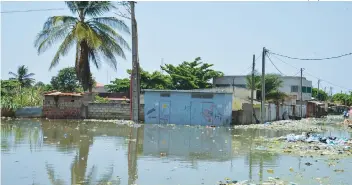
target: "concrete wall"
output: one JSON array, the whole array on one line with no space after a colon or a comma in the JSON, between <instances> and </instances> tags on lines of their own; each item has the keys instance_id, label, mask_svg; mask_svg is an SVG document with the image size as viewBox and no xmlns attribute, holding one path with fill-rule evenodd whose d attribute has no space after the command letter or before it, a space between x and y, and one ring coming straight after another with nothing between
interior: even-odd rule
<instances>
[{"instance_id":1,"label":"concrete wall","mask_svg":"<svg viewBox=\"0 0 352 185\"><path fill-rule=\"evenodd\" d=\"M22 108L18 108L15 113L15 116L19 118L31 118L42 117L42 115L43 111L42 113L43 108L41 107L26 107Z\"/></svg>"},{"instance_id":2,"label":"concrete wall","mask_svg":"<svg viewBox=\"0 0 352 185\"><path fill-rule=\"evenodd\" d=\"M243 110L237 110L232 112L232 118L233 124L248 124L255 123L255 119L254 116L251 123L251 119L252 116L251 111L251 105L246 103L244 103L242 109ZM289 116L300 116L300 106L283 105L279 105L279 114L278 116L279 120L282 120L282 116L285 111L287 112ZM265 107L265 122L269 122L277 120L277 115L276 117L277 111L277 106L274 104L266 104ZM256 108L254 110L257 118L260 122L261 115L260 108ZM306 105L302 106L303 113L302 111L303 117L306 117L307 113Z\"/></svg>"},{"instance_id":3,"label":"concrete wall","mask_svg":"<svg viewBox=\"0 0 352 185\"><path fill-rule=\"evenodd\" d=\"M46 118L55 119L77 119L81 118L81 108L83 104L82 97L76 96L57 96L55 97L59 97L56 99L54 98L55 96L45 96L45 98L43 108L43 113Z\"/></svg>"},{"instance_id":4,"label":"concrete wall","mask_svg":"<svg viewBox=\"0 0 352 185\"><path fill-rule=\"evenodd\" d=\"M110 119L129 120L130 118L130 104L114 103L89 103L88 106L88 119ZM144 107L145 106L141 105L141 110L140 115L141 121L143 121L144 115Z\"/></svg>"},{"instance_id":5,"label":"concrete wall","mask_svg":"<svg viewBox=\"0 0 352 185\"><path fill-rule=\"evenodd\" d=\"M171 92L167 93L154 91L152 92L145 92L144 96L145 108L145 123L166 124L179 124L202 125L217 125L230 124L231 120L232 104L232 93L205 93L201 92L195 94L194 92ZM213 96L211 97L199 97L210 94ZM166 96L168 93L169 97Z\"/></svg>"},{"instance_id":6,"label":"concrete wall","mask_svg":"<svg viewBox=\"0 0 352 185\"><path fill-rule=\"evenodd\" d=\"M289 95L293 95L297 96L297 100L300 100L300 84L301 78L299 77L282 77L283 81L284 82L282 87L279 90L288 94ZM307 78L303 78L302 82L302 86L307 87L311 87L312 89L312 81L309 81L305 79ZM302 93L303 97L302 97L304 101L307 100L311 100L312 94L310 93ZM291 86L298 86L298 92L291 92Z\"/></svg>"}]
</instances>

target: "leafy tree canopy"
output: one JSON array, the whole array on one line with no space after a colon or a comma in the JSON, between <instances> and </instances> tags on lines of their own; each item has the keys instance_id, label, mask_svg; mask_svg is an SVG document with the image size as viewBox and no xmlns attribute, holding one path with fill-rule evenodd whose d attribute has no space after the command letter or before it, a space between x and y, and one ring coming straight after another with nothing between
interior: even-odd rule
<instances>
[{"instance_id":1,"label":"leafy tree canopy","mask_svg":"<svg viewBox=\"0 0 352 185\"><path fill-rule=\"evenodd\" d=\"M318 93L318 89L316 88L312 88L312 97L313 97L320 101L324 101L328 100L328 96L329 97L327 93L324 91L320 89L319 90L319 96Z\"/></svg>"},{"instance_id":2,"label":"leafy tree canopy","mask_svg":"<svg viewBox=\"0 0 352 185\"><path fill-rule=\"evenodd\" d=\"M166 66L161 66L162 68L167 74L163 74L159 71L155 71L151 73L140 68L141 82L141 89L184 89L211 88L212 84L208 82L213 78L222 76L224 73L210 69L214 65L212 64L202 63L200 56L192 62L184 62L180 65L176 66L169 64L164 65ZM107 85L108 91L111 92L129 91L130 85L130 78L119 79L117 78L113 81L111 81L111 84ZM127 70L127 74L131 75L132 70Z\"/></svg>"},{"instance_id":3,"label":"leafy tree canopy","mask_svg":"<svg viewBox=\"0 0 352 185\"><path fill-rule=\"evenodd\" d=\"M172 89L178 89L187 90L191 89L210 88L213 86L209 81L215 77L219 77L224 76L222 72L210 69L214 64L203 63L200 57L198 57L193 60L195 61L189 62L185 61L177 66L170 64L166 64L160 67L167 73L168 73L171 79Z\"/></svg>"},{"instance_id":4,"label":"leafy tree canopy","mask_svg":"<svg viewBox=\"0 0 352 185\"><path fill-rule=\"evenodd\" d=\"M79 92L83 91L82 87L76 74L75 69L74 67L67 67L69 68L64 68L59 71L57 76L53 76L50 82L52 89L64 92ZM96 82L95 81L91 74L90 77L90 82L88 83L94 84L91 86L94 86ZM50 86L45 87L48 88L50 88Z\"/></svg>"}]
</instances>

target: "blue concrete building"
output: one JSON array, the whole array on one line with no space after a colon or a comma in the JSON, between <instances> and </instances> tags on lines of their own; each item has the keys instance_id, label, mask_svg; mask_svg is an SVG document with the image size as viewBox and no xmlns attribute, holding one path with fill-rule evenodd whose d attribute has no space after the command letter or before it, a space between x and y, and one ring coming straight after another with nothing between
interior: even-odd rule
<instances>
[{"instance_id":1,"label":"blue concrete building","mask_svg":"<svg viewBox=\"0 0 352 185\"><path fill-rule=\"evenodd\" d=\"M200 125L230 125L232 118L232 92L218 91L213 91L181 90L144 90L144 109L145 123L157 124Z\"/></svg>"}]
</instances>

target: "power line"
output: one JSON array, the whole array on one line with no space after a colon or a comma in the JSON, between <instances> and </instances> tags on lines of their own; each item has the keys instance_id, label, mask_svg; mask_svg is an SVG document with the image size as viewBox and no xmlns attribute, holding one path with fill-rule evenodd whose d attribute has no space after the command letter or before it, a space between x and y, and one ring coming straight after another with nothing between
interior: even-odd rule
<instances>
[{"instance_id":1,"label":"power line","mask_svg":"<svg viewBox=\"0 0 352 185\"><path fill-rule=\"evenodd\" d=\"M272 61L269 55L267 55L267 56L269 60L276 69L278 71L282 74L281 75L285 76L277 67Z\"/></svg>"},{"instance_id":2,"label":"power line","mask_svg":"<svg viewBox=\"0 0 352 185\"><path fill-rule=\"evenodd\" d=\"M32 9L22 10L18 10L2 11L0 13L3 14L19 13L37 12L46 11L64 10L69 10L69 8L50 8L48 9ZM105 5L94 5L91 7L95 7L94 8L103 6ZM85 8L87 7L81 6L78 7L76 7L76 9Z\"/></svg>"},{"instance_id":3,"label":"power line","mask_svg":"<svg viewBox=\"0 0 352 185\"><path fill-rule=\"evenodd\" d=\"M245 75L249 68L250 70L252 67L252 65L251 65L245 69L244 71L245 72L241 74ZM263 55L261 54L254 60L256 61Z\"/></svg>"},{"instance_id":4,"label":"power line","mask_svg":"<svg viewBox=\"0 0 352 185\"><path fill-rule=\"evenodd\" d=\"M337 56L322 58L302 58L292 57L280 54L274 53L270 51L269 52L269 53L275 55L291 59L300 60L327 60L339 58L346 56L352 55L352 51L351 53L344 54Z\"/></svg>"},{"instance_id":5,"label":"power line","mask_svg":"<svg viewBox=\"0 0 352 185\"><path fill-rule=\"evenodd\" d=\"M338 87L342 89L349 90L347 91L352 91L352 89L346 88L330 82L321 78L315 76L305 71L306 74L319 80L319 79L327 83L336 87ZM282 60L275 56L272 56L278 59L280 61L296 69L300 69Z\"/></svg>"},{"instance_id":6,"label":"power line","mask_svg":"<svg viewBox=\"0 0 352 185\"><path fill-rule=\"evenodd\" d=\"M40 9L24 10L20 10L8 11L4 11L0 12L2 14L18 13L34 12L46 11L61 10L65 10L68 8L53 8L49 9Z\"/></svg>"}]
</instances>

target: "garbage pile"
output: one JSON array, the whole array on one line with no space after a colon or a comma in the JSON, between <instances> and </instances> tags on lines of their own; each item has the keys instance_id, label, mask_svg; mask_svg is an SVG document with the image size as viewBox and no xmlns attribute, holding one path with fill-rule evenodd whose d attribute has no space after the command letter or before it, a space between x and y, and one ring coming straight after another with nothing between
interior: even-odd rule
<instances>
[{"instance_id":1,"label":"garbage pile","mask_svg":"<svg viewBox=\"0 0 352 185\"><path fill-rule=\"evenodd\" d=\"M266 146L256 147L260 149L260 150L264 150L276 152L282 152L287 153L298 154L302 156L313 155L331 155L348 156L352 155L352 139L344 138L340 138L331 136L327 137L324 137L319 134L302 132L304 133L299 135L291 134L284 136L278 138L266 139Z\"/></svg>"},{"instance_id":2,"label":"garbage pile","mask_svg":"<svg viewBox=\"0 0 352 185\"><path fill-rule=\"evenodd\" d=\"M216 184L219 185L255 185L259 184L266 185L296 185L296 183L292 182L285 181L280 179L281 178L276 177L276 178L271 177L267 177L269 178L261 183L256 183L248 180L240 181L232 180L228 178L225 178L225 181L220 181Z\"/></svg>"},{"instance_id":3,"label":"garbage pile","mask_svg":"<svg viewBox=\"0 0 352 185\"><path fill-rule=\"evenodd\" d=\"M272 122L266 122L265 124L261 124L241 125L237 125L233 127L236 129L261 129L280 130L299 131L300 131L320 132L326 130L326 128L318 124L321 123L321 120L315 119L303 119L301 120L284 120Z\"/></svg>"}]
</instances>

